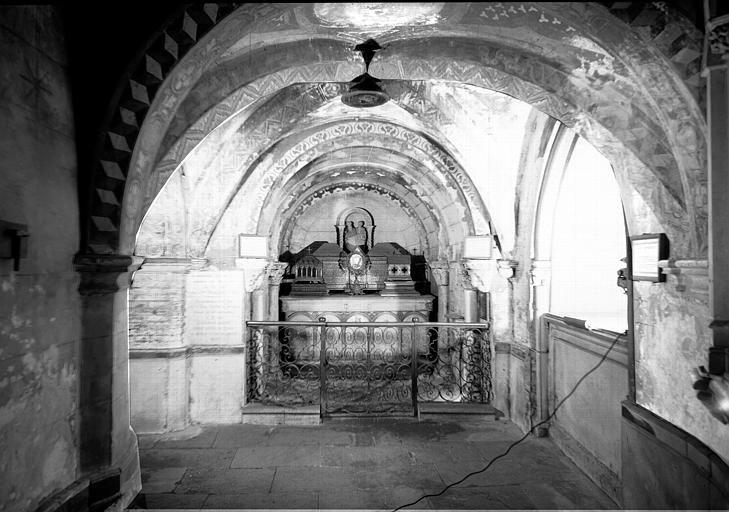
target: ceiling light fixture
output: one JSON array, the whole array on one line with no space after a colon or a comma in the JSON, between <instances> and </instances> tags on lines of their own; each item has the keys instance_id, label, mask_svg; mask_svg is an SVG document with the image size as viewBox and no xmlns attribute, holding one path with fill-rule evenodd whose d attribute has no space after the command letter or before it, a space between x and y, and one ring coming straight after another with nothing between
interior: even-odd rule
<instances>
[{"instance_id":1,"label":"ceiling light fixture","mask_svg":"<svg viewBox=\"0 0 729 512\"><path fill-rule=\"evenodd\" d=\"M356 77L350 82L350 86L348 91L342 95L342 102L349 106L357 108L367 108L381 105L385 103L390 99L388 95L380 86L381 80L368 74L369 66L377 50L382 48L373 38L368 40L355 46L354 50L361 52L365 65L365 73Z\"/></svg>"}]
</instances>

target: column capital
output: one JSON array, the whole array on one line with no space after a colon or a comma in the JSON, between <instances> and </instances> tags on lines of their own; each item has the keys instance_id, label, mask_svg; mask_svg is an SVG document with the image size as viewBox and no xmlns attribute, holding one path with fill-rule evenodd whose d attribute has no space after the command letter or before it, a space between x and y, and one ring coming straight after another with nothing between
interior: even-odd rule
<instances>
[{"instance_id":1,"label":"column capital","mask_svg":"<svg viewBox=\"0 0 729 512\"><path fill-rule=\"evenodd\" d=\"M111 254L77 254L74 258L74 269L82 275L79 291L82 295L95 295L112 293L129 288L132 274L141 267L144 258L139 256Z\"/></svg>"},{"instance_id":2,"label":"column capital","mask_svg":"<svg viewBox=\"0 0 729 512\"><path fill-rule=\"evenodd\" d=\"M439 261L429 262L428 264L432 277L436 282L437 286L448 286L449 284L450 267L448 261L444 260L437 260Z\"/></svg>"},{"instance_id":3,"label":"column capital","mask_svg":"<svg viewBox=\"0 0 729 512\"><path fill-rule=\"evenodd\" d=\"M283 277L288 266L288 263L282 262L269 262L266 267L266 274L268 281L269 285L276 286L280 285Z\"/></svg>"},{"instance_id":4,"label":"column capital","mask_svg":"<svg viewBox=\"0 0 729 512\"><path fill-rule=\"evenodd\" d=\"M494 283L494 278L497 271L496 260L491 259L483 260L463 259L461 262L461 276L464 289L477 289L484 292L491 291Z\"/></svg>"},{"instance_id":5,"label":"column capital","mask_svg":"<svg viewBox=\"0 0 729 512\"><path fill-rule=\"evenodd\" d=\"M263 282L267 275L266 269L269 262L266 258L236 258L235 263L236 267L244 272L244 283L246 292L252 292L262 287Z\"/></svg>"},{"instance_id":6,"label":"column capital","mask_svg":"<svg viewBox=\"0 0 729 512\"><path fill-rule=\"evenodd\" d=\"M708 20L706 24L706 35L707 45L705 45L707 53L706 58L706 66L718 63L717 58L726 60L729 53L729 15L723 15Z\"/></svg>"},{"instance_id":7,"label":"column capital","mask_svg":"<svg viewBox=\"0 0 729 512\"><path fill-rule=\"evenodd\" d=\"M505 259L498 259L497 262L498 271L499 275L505 279L510 279L514 277L516 270L518 266L519 262L515 260Z\"/></svg>"},{"instance_id":8,"label":"column capital","mask_svg":"<svg viewBox=\"0 0 729 512\"><path fill-rule=\"evenodd\" d=\"M534 286L545 286L548 284L551 277L552 266L550 260L532 260L532 265L530 270L531 284Z\"/></svg>"}]
</instances>

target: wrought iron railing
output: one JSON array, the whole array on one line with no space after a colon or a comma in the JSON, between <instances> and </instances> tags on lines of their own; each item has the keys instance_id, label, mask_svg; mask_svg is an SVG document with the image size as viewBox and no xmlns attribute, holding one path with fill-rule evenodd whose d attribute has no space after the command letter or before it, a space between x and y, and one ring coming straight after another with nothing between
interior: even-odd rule
<instances>
[{"instance_id":1,"label":"wrought iron railing","mask_svg":"<svg viewBox=\"0 0 729 512\"><path fill-rule=\"evenodd\" d=\"M248 322L248 401L284 406L319 405L322 415L338 413L417 413L418 402L491 402L492 394L488 323L382 322L262 322Z\"/></svg>"}]
</instances>

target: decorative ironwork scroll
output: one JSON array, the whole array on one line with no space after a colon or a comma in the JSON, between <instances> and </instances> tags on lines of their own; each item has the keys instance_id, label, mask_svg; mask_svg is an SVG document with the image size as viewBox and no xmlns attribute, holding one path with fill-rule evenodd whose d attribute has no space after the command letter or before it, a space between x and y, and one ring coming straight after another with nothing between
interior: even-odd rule
<instances>
[{"instance_id":1,"label":"decorative ironwork scroll","mask_svg":"<svg viewBox=\"0 0 729 512\"><path fill-rule=\"evenodd\" d=\"M418 402L490 402L492 394L488 324L467 324L410 322L248 322L249 358L248 400L270 405L290 406L319 404L322 416L340 413L358 414L416 414Z\"/></svg>"}]
</instances>

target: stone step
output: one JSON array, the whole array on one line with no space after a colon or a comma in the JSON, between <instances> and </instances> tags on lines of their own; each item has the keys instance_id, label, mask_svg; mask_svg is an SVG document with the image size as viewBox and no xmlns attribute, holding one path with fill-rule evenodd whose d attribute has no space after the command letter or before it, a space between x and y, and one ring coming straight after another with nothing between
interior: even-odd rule
<instances>
[{"instance_id":1,"label":"stone step","mask_svg":"<svg viewBox=\"0 0 729 512\"><path fill-rule=\"evenodd\" d=\"M502 412L495 408L491 404L485 403L463 403L441 402L429 402L418 404L419 416L438 415L473 415L490 416L498 419L505 416Z\"/></svg>"},{"instance_id":2,"label":"stone step","mask_svg":"<svg viewBox=\"0 0 729 512\"><path fill-rule=\"evenodd\" d=\"M242 423L264 425L316 425L321 424L319 405L293 406L287 407L259 404L247 404L242 411Z\"/></svg>"}]
</instances>

